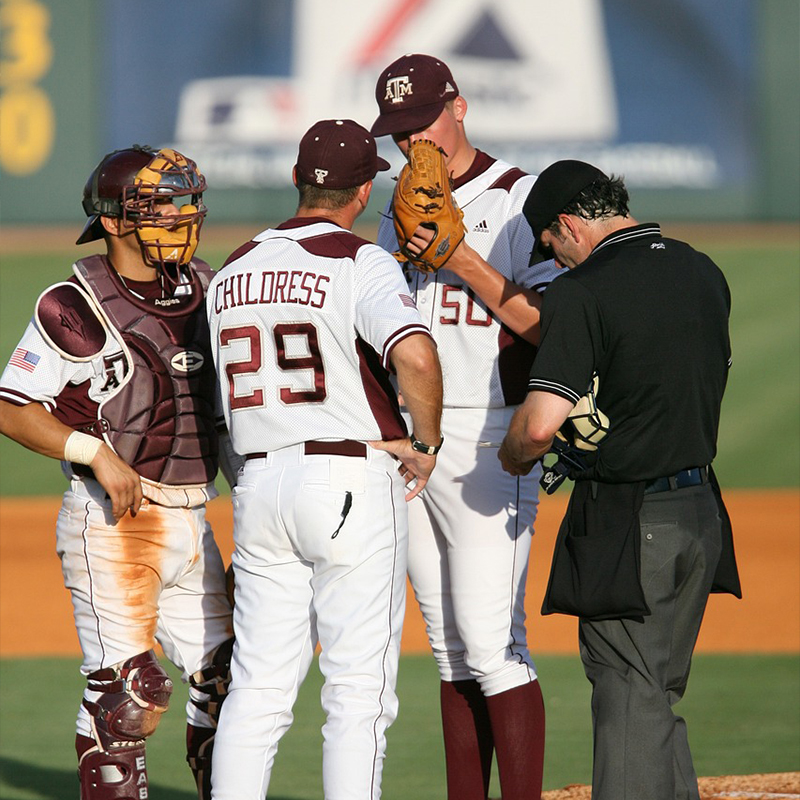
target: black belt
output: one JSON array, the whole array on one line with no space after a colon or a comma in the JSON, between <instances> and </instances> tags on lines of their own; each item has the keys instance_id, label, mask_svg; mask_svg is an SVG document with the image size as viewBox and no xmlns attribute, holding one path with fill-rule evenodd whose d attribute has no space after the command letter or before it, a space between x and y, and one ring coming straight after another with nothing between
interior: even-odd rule
<instances>
[{"instance_id":1,"label":"black belt","mask_svg":"<svg viewBox=\"0 0 800 800\"><path fill-rule=\"evenodd\" d=\"M351 457L360 457L365 458L367 454L367 447L363 442L352 440L343 440L339 441L307 441L303 443L305 455L335 455ZM259 458L264 458L269 454L266 452L258 452L245 455L245 459L248 460Z\"/></svg>"},{"instance_id":2,"label":"black belt","mask_svg":"<svg viewBox=\"0 0 800 800\"><path fill-rule=\"evenodd\" d=\"M648 482L645 488L645 494L650 494L694 486L701 485L708 482L708 467L702 467L685 469L672 476L658 478Z\"/></svg>"}]
</instances>

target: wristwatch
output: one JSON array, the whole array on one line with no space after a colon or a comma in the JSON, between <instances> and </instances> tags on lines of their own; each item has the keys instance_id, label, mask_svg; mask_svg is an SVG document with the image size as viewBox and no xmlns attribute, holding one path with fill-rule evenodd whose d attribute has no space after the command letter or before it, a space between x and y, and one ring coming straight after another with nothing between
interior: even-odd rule
<instances>
[{"instance_id":1,"label":"wristwatch","mask_svg":"<svg viewBox=\"0 0 800 800\"><path fill-rule=\"evenodd\" d=\"M439 451L444 441L444 437L442 436L440 443L434 446L426 444L419 440L412 434L411 437L411 445L414 450L429 455L436 455Z\"/></svg>"}]
</instances>

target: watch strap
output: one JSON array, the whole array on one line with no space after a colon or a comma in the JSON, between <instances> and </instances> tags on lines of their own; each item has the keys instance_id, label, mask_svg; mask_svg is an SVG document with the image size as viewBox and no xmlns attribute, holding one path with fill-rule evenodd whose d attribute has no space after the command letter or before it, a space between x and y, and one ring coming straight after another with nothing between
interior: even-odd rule
<instances>
[{"instance_id":1,"label":"watch strap","mask_svg":"<svg viewBox=\"0 0 800 800\"><path fill-rule=\"evenodd\" d=\"M412 434L410 438L411 440L411 445L414 450L430 455L436 455L439 451L444 441L443 435L440 442L438 445L429 445L419 440Z\"/></svg>"}]
</instances>

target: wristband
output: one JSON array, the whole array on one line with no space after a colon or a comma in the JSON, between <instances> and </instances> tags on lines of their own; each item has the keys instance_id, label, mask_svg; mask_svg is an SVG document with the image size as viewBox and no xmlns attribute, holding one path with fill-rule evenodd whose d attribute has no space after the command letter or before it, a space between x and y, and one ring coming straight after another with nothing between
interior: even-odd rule
<instances>
[{"instance_id":1,"label":"wristband","mask_svg":"<svg viewBox=\"0 0 800 800\"><path fill-rule=\"evenodd\" d=\"M65 444L64 453L65 460L77 464L89 465L97 453L103 443L101 440L87 434L75 431L70 434Z\"/></svg>"},{"instance_id":2,"label":"wristband","mask_svg":"<svg viewBox=\"0 0 800 800\"><path fill-rule=\"evenodd\" d=\"M426 444L418 440L412 433L411 438L411 445L414 450L429 455L436 455L439 451L444 441L443 435L439 444L435 446Z\"/></svg>"}]
</instances>

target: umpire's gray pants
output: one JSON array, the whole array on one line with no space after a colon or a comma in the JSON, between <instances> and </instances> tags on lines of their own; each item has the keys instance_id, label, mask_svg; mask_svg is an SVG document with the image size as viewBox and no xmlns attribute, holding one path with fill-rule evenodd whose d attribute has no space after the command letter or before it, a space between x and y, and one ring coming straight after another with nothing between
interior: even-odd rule
<instances>
[{"instance_id":1,"label":"umpire's gray pants","mask_svg":"<svg viewBox=\"0 0 800 800\"><path fill-rule=\"evenodd\" d=\"M594 741L592 800L700 800L684 719L674 714L671 707L684 695L690 669L691 658L721 550L721 527L716 500L709 484L646 495L641 512L641 582L651 614L640 623L627 620L579 621L580 650L585 672L593 687L592 702Z\"/></svg>"}]
</instances>

